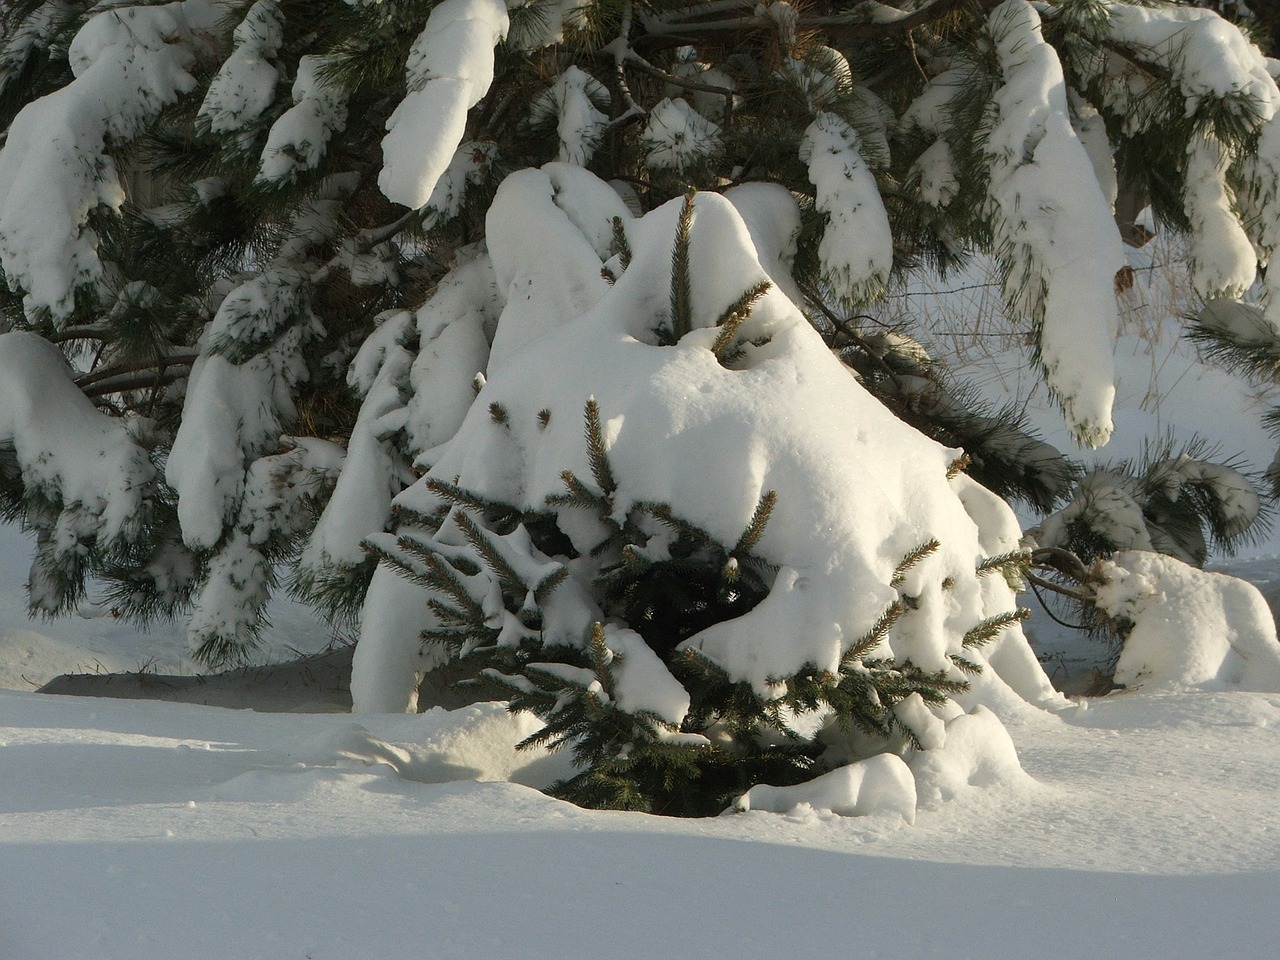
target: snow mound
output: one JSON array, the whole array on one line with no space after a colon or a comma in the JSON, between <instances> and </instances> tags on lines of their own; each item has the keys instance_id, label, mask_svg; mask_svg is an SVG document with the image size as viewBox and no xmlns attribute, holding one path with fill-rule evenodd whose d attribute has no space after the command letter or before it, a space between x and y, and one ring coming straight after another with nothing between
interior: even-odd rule
<instances>
[{"instance_id":1,"label":"snow mound","mask_svg":"<svg viewBox=\"0 0 1280 960\"><path fill-rule=\"evenodd\" d=\"M936 806L939 802L952 799L967 787L982 787L1000 783L1019 783L1030 779L1021 766L1011 737L996 715L984 707L978 705L971 713L957 715L946 722L944 743L938 748L919 752L910 763L920 804L925 807Z\"/></svg>"},{"instance_id":2,"label":"snow mound","mask_svg":"<svg viewBox=\"0 0 1280 960\"><path fill-rule=\"evenodd\" d=\"M841 816L864 816L880 814L898 814L910 825L915 821L917 793L911 771L901 758L892 754L879 755L841 767L807 782L787 787L756 785L740 797L732 809L735 813L756 810L787 814L804 804L818 812L828 811Z\"/></svg>"},{"instance_id":3,"label":"snow mound","mask_svg":"<svg viewBox=\"0 0 1280 960\"><path fill-rule=\"evenodd\" d=\"M468 780L483 781L509 781L542 789L573 772L568 755L551 755L541 750L517 750L517 744L539 730L542 724L529 714L511 714L502 703L482 703L456 710L433 709L416 716L395 731L396 740L385 740L355 722L331 731L313 745L319 762L336 763L340 766L389 766L403 779L426 783L442 783Z\"/></svg>"},{"instance_id":4,"label":"snow mound","mask_svg":"<svg viewBox=\"0 0 1280 960\"><path fill-rule=\"evenodd\" d=\"M1280 691L1280 647L1272 614L1258 588L1240 579L1198 569L1166 555L1136 550L1119 553L1103 564L1104 584L1097 590L1096 605L1110 616L1133 623L1115 670L1116 684L1148 688L1198 688L1206 690L1236 689L1269 692Z\"/></svg>"}]
</instances>

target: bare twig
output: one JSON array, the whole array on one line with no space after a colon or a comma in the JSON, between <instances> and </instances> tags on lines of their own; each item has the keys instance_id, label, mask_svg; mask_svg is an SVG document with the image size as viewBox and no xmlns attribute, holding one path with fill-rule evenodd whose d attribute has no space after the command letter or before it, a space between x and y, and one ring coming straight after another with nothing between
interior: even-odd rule
<instances>
[{"instance_id":1,"label":"bare twig","mask_svg":"<svg viewBox=\"0 0 1280 960\"><path fill-rule=\"evenodd\" d=\"M87 397L93 398L124 391L154 386L159 382L171 382L185 376L199 355L196 351L171 354L159 360L142 363L113 365L76 378L76 384Z\"/></svg>"},{"instance_id":2,"label":"bare twig","mask_svg":"<svg viewBox=\"0 0 1280 960\"><path fill-rule=\"evenodd\" d=\"M310 283L317 284L325 282L336 268L342 266L344 258L353 252L357 255L362 255L367 253L379 244L391 239L410 226L422 220L422 210L417 209L409 211L391 223L361 231L354 237L354 251L344 251L336 255L309 276Z\"/></svg>"},{"instance_id":3,"label":"bare twig","mask_svg":"<svg viewBox=\"0 0 1280 960\"><path fill-rule=\"evenodd\" d=\"M622 19L617 37L598 52L613 59L615 80L625 107L622 114L610 121L605 129L605 133L639 118L647 115L647 111L636 102L631 92L626 76L625 65L629 57L633 55L630 42L630 35L633 23L633 8L630 0L624 4Z\"/></svg>"},{"instance_id":4,"label":"bare twig","mask_svg":"<svg viewBox=\"0 0 1280 960\"><path fill-rule=\"evenodd\" d=\"M1000 0L936 0L897 18L875 21L854 19L859 9L855 7L852 15L836 16L801 16L796 25L797 31L818 31L831 36L860 39L885 39L906 35L916 28L940 20L968 7L981 14L997 6ZM644 24L647 35L637 40L648 47L666 47L692 42L725 42L745 31L770 26L774 21L766 15L756 14L754 10L739 17L710 21L687 20L669 21L657 17L645 19ZM877 9L886 9L884 4L874 4ZM867 4L864 9L869 11L873 5Z\"/></svg>"}]
</instances>

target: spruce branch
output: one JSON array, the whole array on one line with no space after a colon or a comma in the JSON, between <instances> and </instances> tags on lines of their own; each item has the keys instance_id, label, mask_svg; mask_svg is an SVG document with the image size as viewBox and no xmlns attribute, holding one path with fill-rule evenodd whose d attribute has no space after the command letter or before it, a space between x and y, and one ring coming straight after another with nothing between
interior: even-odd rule
<instances>
[{"instance_id":1,"label":"spruce branch","mask_svg":"<svg viewBox=\"0 0 1280 960\"><path fill-rule=\"evenodd\" d=\"M996 571L1002 572L1012 567L1024 567L1030 564L1032 560L1032 551L1025 549L1020 549L982 559L975 567L976 574L981 577Z\"/></svg>"},{"instance_id":2,"label":"spruce branch","mask_svg":"<svg viewBox=\"0 0 1280 960\"><path fill-rule=\"evenodd\" d=\"M941 545L937 539L930 539L908 552L895 568L889 584L894 587L901 586L904 582L908 571L917 564L937 551Z\"/></svg>"},{"instance_id":3,"label":"spruce branch","mask_svg":"<svg viewBox=\"0 0 1280 960\"><path fill-rule=\"evenodd\" d=\"M694 210L695 190L690 189L685 195L677 223L677 230L671 258L670 326L666 331L665 345L673 345L693 329L695 320L693 314L690 255L691 232Z\"/></svg>"},{"instance_id":4,"label":"spruce branch","mask_svg":"<svg viewBox=\"0 0 1280 960\"><path fill-rule=\"evenodd\" d=\"M773 287L772 282L765 278L751 285L732 303L723 312L715 325L722 326L729 322L736 317L740 323L749 318L755 306L769 291Z\"/></svg>"},{"instance_id":5,"label":"spruce branch","mask_svg":"<svg viewBox=\"0 0 1280 960\"><path fill-rule=\"evenodd\" d=\"M978 675L982 673L982 666L976 662L965 657L959 654L950 654L948 658L961 672L970 675Z\"/></svg>"},{"instance_id":6,"label":"spruce branch","mask_svg":"<svg viewBox=\"0 0 1280 960\"><path fill-rule=\"evenodd\" d=\"M962 639L962 646L967 648L986 644L992 641L1006 627L1014 623L1020 622L1030 617L1030 611L1025 608L1018 608L1012 611L1008 611L985 618L967 632Z\"/></svg>"},{"instance_id":7,"label":"spruce branch","mask_svg":"<svg viewBox=\"0 0 1280 960\"><path fill-rule=\"evenodd\" d=\"M883 641L892 627L908 608L900 599L892 602L881 613L864 634L841 657L841 668L845 670L852 668L868 652Z\"/></svg>"},{"instance_id":8,"label":"spruce branch","mask_svg":"<svg viewBox=\"0 0 1280 960\"><path fill-rule=\"evenodd\" d=\"M723 320L719 326L719 331L715 340L712 345L711 350L721 365L727 366L739 349L736 345L737 333L745 319L741 314L733 313Z\"/></svg>"},{"instance_id":9,"label":"spruce branch","mask_svg":"<svg viewBox=\"0 0 1280 960\"><path fill-rule=\"evenodd\" d=\"M734 547L730 552L732 556L740 556L749 554L758 544L762 537L777 502L777 491L772 489L762 494L748 525Z\"/></svg>"},{"instance_id":10,"label":"spruce branch","mask_svg":"<svg viewBox=\"0 0 1280 960\"><path fill-rule=\"evenodd\" d=\"M594 397L589 397L585 405L585 437L590 467L594 479L606 499L611 498L618 488L609 463L607 449L604 439L598 404Z\"/></svg>"},{"instance_id":11,"label":"spruce branch","mask_svg":"<svg viewBox=\"0 0 1280 960\"><path fill-rule=\"evenodd\" d=\"M483 497L456 484L432 478L426 481L425 486L432 493L449 504L476 512L496 522L507 523L517 522L521 516L520 510L509 504Z\"/></svg>"},{"instance_id":12,"label":"spruce branch","mask_svg":"<svg viewBox=\"0 0 1280 960\"><path fill-rule=\"evenodd\" d=\"M589 641L589 647L593 670L604 691L611 700L615 699L615 692L614 679L611 666L614 656L606 644L604 627L602 623L597 621L592 623Z\"/></svg>"},{"instance_id":13,"label":"spruce branch","mask_svg":"<svg viewBox=\"0 0 1280 960\"><path fill-rule=\"evenodd\" d=\"M969 468L973 461L967 453L963 453L958 457L948 466L946 473L946 479L951 480Z\"/></svg>"},{"instance_id":14,"label":"spruce branch","mask_svg":"<svg viewBox=\"0 0 1280 960\"><path fill-rule=\"evenodd\" d=\"M617 256L622 270L625 271L630 265L632 257L632 251L625 231L625 227L621 217L614 216L611 222L611 228L612 232L610 250L612 255Z\"/></svg>"},{"instance_id":15,"label":"spruce branch","mask_svg":"<svg viewBox=\"0 0 1280 960\"><path fill-rule=\"evenodd\" d=\"M561 472L561 479L566 489L565 493L549 495L546 502L552 506L578 506L596 511L603 517L608 517L612 510L612 505L606 497L590 489L570 469Z\"/></svg>"},{"instance_id":16,"label":"spruce branch","mask_svg":"<svg viewBox=\"0 0 1280 960\"><path fill-rule=\"evenodd\" d=\"M555 591L570 575L569 569L563 565L558 567L542 579L534 588L534 598L539 607L543 606Z\"/></svg>"},{"instance_id":17,"label":"spruce branch","mask_svg":"<svg viewBox=\"0 0 1280 960\"><path fill-rule=\"evenodd\" d=\"M519 574L510 564L472 517L464 511L458 509L454 514L454 521L468 542L482 559L497 576L501 585L510 594L527 592L527 586Z\"/></svg>"}]
</instances>

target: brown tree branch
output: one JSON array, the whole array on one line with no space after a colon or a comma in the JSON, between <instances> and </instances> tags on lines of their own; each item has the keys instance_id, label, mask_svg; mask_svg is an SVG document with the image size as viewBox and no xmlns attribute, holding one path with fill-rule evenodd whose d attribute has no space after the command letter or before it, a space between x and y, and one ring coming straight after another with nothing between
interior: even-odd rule
<instances>
[{"instance_id":1,"label":"brown tree branch","mask_svg":"<svg viewBox=\"0 0 1280 960\"><path fill-rule=\"evenodd\" d=\"M160 360L143 363L113 365L76 378L76 384L86 396L91 398L133 389L140 389L160 383L172 382L186 376L199 354L195 351L187 353L175 353Z\"/></svg>"},{"instance_id":2,"label":"brown tree branch","mask_svg":"<svg viewBox=\"0 0 1280 960\"><path fill-rule=\"evenodd\" d=\"M801 16L796 25L797 32L815 31L834 37L857 39L887 39L906 35L918 27L941 20L966 8L972 8L976 14L986 14L1003 0L936 0L897 18L873 21L852 19L859 7L846 16ZM662 48L700 42L725 43L746 31L774 26L774 20L751 12L743 16L712 21L665 21L658 18L645 18L644 23L646 35L638 38L635 44L653 48ZM893 9L880 4L858 5L869 12L872 8Z\"/></svg>"}]
</instances>

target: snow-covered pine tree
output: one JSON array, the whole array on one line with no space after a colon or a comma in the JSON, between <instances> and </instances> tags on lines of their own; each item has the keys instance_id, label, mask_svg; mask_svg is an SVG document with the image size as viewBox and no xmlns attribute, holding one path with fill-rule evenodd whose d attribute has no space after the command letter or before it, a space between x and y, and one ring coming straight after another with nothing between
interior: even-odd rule
<instances>
[{"instance_id":1,"label":"snow-covered pine tree","mask_svg":"<svg viewBox=\"0 0 1280 960\"><path fill-rule=\"evenodd\" d=\"M15 0L0 13L0 260L7 286L0 363L7 406L2 502L37 535L31 606L51 614L73 608L93 578L124 617L190 616L192 646L211 665L249 652L277 577L334 617L361 617L354 695L363 710L411 707L417 674L449 652L480 658L583 754L586 795L631 803L616 766L648 742L646 791L680 746L752 756L790 780L890 743L939 748L954 703L1051 696L1014 623L1019 530L991 491L1048 513L1107 487L1029 434L1011 411L982 409L906 331L877 322L879 298L916 266L945 270L982 251L1000 263L1007 309L1078 441L1097 446L1109 437L1116 282L1126 265L1111 209L1118 185L1145 193L1159 222L1187 233L1197 294L1274 326L1276 273L1263 274L1280 222L1280 95L1269 62L1239 29L1208 10L1116 0L795 3L535 0L177 0ZM1193 455L1157 457L1144 484L1111 482L1142 514L1145 534L1102 546L1166 549L1201 562L1203 536L1236 537L1258 513L1238 479ZM1101 513L1068 505L1056 528L1079 531ZM632 731L604 744L596 716Z\"/></svg>"}]
</instances>

